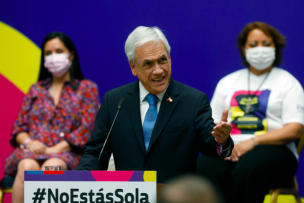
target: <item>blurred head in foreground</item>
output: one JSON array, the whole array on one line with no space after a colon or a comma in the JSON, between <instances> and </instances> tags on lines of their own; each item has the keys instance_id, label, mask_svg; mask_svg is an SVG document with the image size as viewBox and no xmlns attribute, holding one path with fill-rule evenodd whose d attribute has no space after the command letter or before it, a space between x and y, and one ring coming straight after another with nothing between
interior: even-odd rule
<instances>
[{"instance_id":1,"label":"blurred head in foreground","mask_svg":"<svg viewBox=\"0 0 304 203\"><path fill-rule=\"evenodd\" d=\"M212 185L207 180L197 176L191 175L187 175L176 179L168 183L160 192L158 199L158 203L221 203Z\"/></svg>"}]
</instances>

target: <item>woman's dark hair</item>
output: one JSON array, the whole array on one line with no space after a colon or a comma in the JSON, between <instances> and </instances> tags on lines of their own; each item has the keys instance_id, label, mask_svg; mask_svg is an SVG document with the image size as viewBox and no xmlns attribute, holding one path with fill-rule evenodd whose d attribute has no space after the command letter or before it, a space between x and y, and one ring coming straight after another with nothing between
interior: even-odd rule
<instances>
[{"instance_id":1,"label":"woman's dark hair","mask_svg":"<svg viewBox=\"0 0 304 203\"><path fill-rule=\"evenodd\" d=\"M71 39L65 34L61 32L53 32L49 34L44 38L41 48L42 49L41 56L41 60L39 76L38 81L47 79L52 77L52 75L44 66L44 61L45 63L44 56L44 48L46 43L50 40L57 38L62 42L69 51L70 53L74 55L70 70L71 83L74 90L78 88L76 87L75 86L74 79L82 80L85 78L84 77L81 70L78 55L76 49Z\"/></svg>"},{"instance_id":2,"label":"woman's dark hair","mask_svg":"<svg viewBox=\"0 0 304 203\"><path fill-rule=\"evenodd\" d=\"M261 22L253 22L255 23L250 23L245 26L237 38L237 44L242 60L243 65L247 67L249 67L249 63L247 62L246 57L243 50L247 41L248 34L253 30L255 29L259 29L263 31L266 35L271 37L273 39L275 46L275 61L273 62L273 66L278 66L281 64L283 57L283 49L285 45L285 38L278 30L271 26L265 23Z\"/></svg>"}]
</instances>

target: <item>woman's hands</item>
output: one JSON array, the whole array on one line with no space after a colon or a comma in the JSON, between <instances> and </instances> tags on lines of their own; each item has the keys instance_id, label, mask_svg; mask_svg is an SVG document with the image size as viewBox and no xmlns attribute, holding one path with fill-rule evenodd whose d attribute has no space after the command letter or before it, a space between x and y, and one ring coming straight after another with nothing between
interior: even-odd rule
<instances>
[{"instance_id":1,"label":"woman's hands","mask_svg":"<svg viewBox=\"0 0 304 203\"><path fill-rule=\"evenodd\" d=\"M239 161L239 158L246 153L251 150L255 147L255 145L252 139L248 139L235 145L233 151L232 149L232 153L230 157L226 157L225 160L227 160L235 162Z\"/></svg>"},{"instance_id":2,"label":"woman's hands","mask_svg":"<svg viewBox=\"0 0 304 203\"><path fill-rule=\"evenodd\" d=\"M45 151L45 154L50 154L59 153L65 151L71 151L70 147L67 141L63 140L61 141L55 145L51 147L47 147Z\"/></svg>"},{"instance_id":3,"label":"woman's hands","mask_svg":"<svg viewBox=\"0 0 304 203\"><path fill-rule=\"evenodd\" d=\"M70 145L69 144L66 140L62 140L58 143L51 147L48 147L41 142L37 140L31 140L28 133L26 132L22 132L18 134L16 138L17 142L20 146L21 148L21 145L24 145L25 149L35 154L52 154L59 153L65 151L71 151ZM27 140L30 140L28 143Z\"/></svg>"},{"instance_id":4,"label":"woman's hands","mask_svg":"<svg viewBox=\"0 0 304 203\"><path fill-rule=\"evenodd\" d=\"M41 154L45 153L45 151L47 147L41 142L37 140L32 140L26 145L26 149L27 149L32 152L36 154Z\"/></svg>"},{"instance_id":5,"label":"woman's hands","mask_svg":"<svg viewBox=\"0 0 304 203\"><path fill-rule=\"evenodd\" d=\"M60 145L58 146L59 143L51 147L48 147L44 145L44 144L39 141L35 140L32 140L27 144L26 149L27 149L32 152L36 154L52 154L59 153L61 152ZM69 150L64 150L67 151Z\"/></svg>"},{"instance_id":6,"label":"woman's hands","mask_svg":"<svg viewBox=\"0 0 304 203\"><path fill-rule=\"evenodd\" d=\"M56 145L52 147L47 147L45 151L45 154L53 154L61 152L60 151L56 146Z\"/></svg>"},{"instance_id":7,"label":"woman's hands","mask_svg":"<svg viewBox=\"0 0 304 203\"><path fill-rule=\"evenodd\" d=\"M48 147L41 142L37 140L32 140L26 145L26 149L36 154L54 154L59 153L63 151L70 151L70 148L68 143L64 140L51 147Z\"/></svg>"},{"instance_id":8,"label":"woman's hands","mask_svg":"<svg viewBox=\"0 0 304 203\"><path fill-rule=\"evenodd\" d=\"M256 141L257 145L277 145L275 146L283 145L300 138L303 134L304 130L304 126L302 124L296 123L287 123L289 124L285 124L282 128L268 132L267 133L260 136L258 136L254 137L255 141ZM225 158L225 160L234 161L238 161L240 157L255 147L255 145L252 139L250 139L239 143L235 145L231 155L230 157Z\"/></svg>"},{"instance_id":9,"label":"woman's hands","mask_svg":"<svg viewBox=\"0 0 304 203\"><path fill-rule=\"evenodd\" d=\"M31 140L26 146L26 150L27 149L32 152L36 154L52 154L59 153L63 151L70 151L70 149L68 143L65 142L67 141L62 141L51 147L48 147L44 145L44 144L39 141L35 140Z\"/></svg>"}]
</instances>

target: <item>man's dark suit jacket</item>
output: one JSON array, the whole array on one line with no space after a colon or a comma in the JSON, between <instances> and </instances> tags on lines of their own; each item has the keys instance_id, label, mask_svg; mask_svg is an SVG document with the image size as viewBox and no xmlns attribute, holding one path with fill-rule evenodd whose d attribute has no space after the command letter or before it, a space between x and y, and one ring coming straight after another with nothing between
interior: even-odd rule
<instances>
[{"instance_id":1,"label":"man's dark suit jacket","mask_svg":"<svg viewBox=\"0 0 304 203\"><path fill-rule=\"evenodd\" d=\"M97 170L99 153L103 145L117 111L118 102L123 98L125 99L124 105L117 117L111 133L102 155L100 163L100 169L107 170L109 159L113 152L116 170L153 170L157 171L157 182L162 183L179 175L186 173L191 173L196 171L196 162L199 154L199 150L204 154L211 157L218 157L215 139L211 134L215 125L211 116L212 112L207 95L198 90L178 82L171 79L168 87L161 104L151 138L149 145L148 150L145 149L142 126L140 111L139 86L139 81L125 85L107 92L104 97L95 122L95 127L91 136L85 147L85 149L76 170ZM230 147L221 157L229 156L233 147L233 141L229 137ZM173 101L168 101L169 96Z\"/></svg>"}]
</instances>

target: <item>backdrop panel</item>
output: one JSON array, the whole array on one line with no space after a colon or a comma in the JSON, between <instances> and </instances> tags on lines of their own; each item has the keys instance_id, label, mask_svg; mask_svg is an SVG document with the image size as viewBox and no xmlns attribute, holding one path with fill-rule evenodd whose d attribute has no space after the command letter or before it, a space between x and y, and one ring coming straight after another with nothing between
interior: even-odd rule
<instances>
[{"instance_id":1,"label":"backdrop panel","mask_svg":"<svg viewBox=\"0 0 304 203\"><path fill-rule=\"evenodd\" d=\"M172 48L172 78L199 89L204 92L211 98L217 82L227 74L242 68L240 57L236 45L236 38L246 23L257 21L265 21L278 29L287 37L287 45L284 52L284 62L281 67L287 70L297 78L303 86L304 82L303 75L304 71L301 64L303 56L304 37L304 1L300 0L280 1L273 0L223 1L137 1L99 0L81 1L55 0L51 1L31 0L24 1L20 0L0 0L0 21L21 33L33 44L40 46L44 37L51 31L62 31L69 35L75 43L79 54L82 67L85 77L98 83L101 99L106 91L119 86L137 80L131 73L124 51L124 43L128 35L135 27L140 25L160 27L165 33ZM37 76L39 57L38 52L28 46L32 53L31 57L36 58L35 64L31 64L23 57L28 53L22 52L11 53L10 59L21 62L21 70L17 69L12 63L4 63L0 57L0 73L5 77L10 77L4 74L6 68L17 71L10 73L11 78L22 70ZM304 196L304 165L302 156L297 175L302 196ZM2 94L7 102L0 101L0 106L15 98ZM2 128L11 128L12 121L5 125L0 124ZM1 54L6 52L0 43ZM25 86L13 83L19 89ZM25 41L20 43L20 48L24 47ZM27 88L26 77L23 78L24 84ZM1 26L0 39L3 31Z\"/></svg>"}]
</instances>

